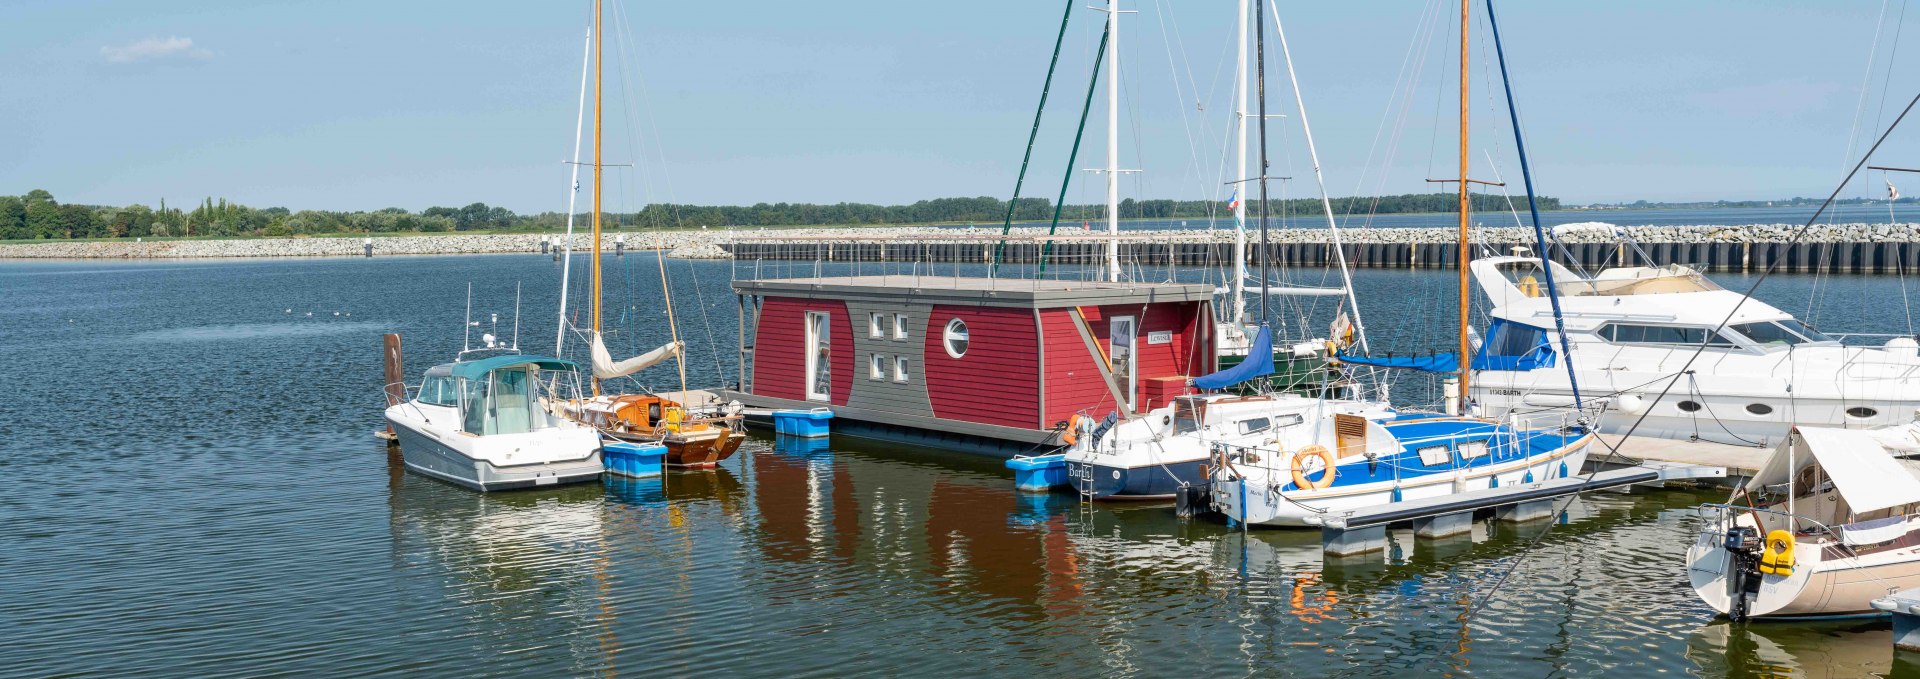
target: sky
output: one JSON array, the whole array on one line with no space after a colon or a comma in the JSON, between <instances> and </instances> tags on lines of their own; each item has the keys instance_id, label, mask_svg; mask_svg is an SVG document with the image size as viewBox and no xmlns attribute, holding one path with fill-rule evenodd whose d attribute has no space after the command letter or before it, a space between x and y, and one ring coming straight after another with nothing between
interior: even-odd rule
<instances>
[{"instance_id":1,"label":"sky","mask_svg":"<svg viewBox=\"0 0 1920 679\"><path fill-rule=\"evenodd\" d=\"M189 205L209 196L261 207L346 210L488 203L524 213L566 210L590 1L182 2L30 0L0 4L0 195L45 188L63 203ZM943 197L1011 194L1066 1L610 3L606 15L603 134L606 209L631 210L648 203L864 202L894 204ZM1539 191L1573 203L1775 198L1825 195L1920 86L1920 44L1900 45L1907 18L1902 0L1549 3L1504 1L1497 6ZM1457 5L1450 2L1289 2L1277 2L1328 190L1334 196L1429 192L1425 179L1457 175ZM1232 190L1234 0L1121 0L1120 57L1120 160L1123 197L1223 200ZM1052 197L1060 190L1104 15L1076 0L1022 195ZM1517 181L1520 172L1479 3L1469 61L1472 173ZM1269 21L1267 93L1269 150L1276 197L1316 193L1292 85ZM1082 170L1106 165L1105 90L1097 90L1067 202L1104 201L1102 177ZM1874 164L1920 167L1920 120L1892 135ZM1878 172L1853 182L1848 195L1883 195Z\"/></svg>"}]
</instances>

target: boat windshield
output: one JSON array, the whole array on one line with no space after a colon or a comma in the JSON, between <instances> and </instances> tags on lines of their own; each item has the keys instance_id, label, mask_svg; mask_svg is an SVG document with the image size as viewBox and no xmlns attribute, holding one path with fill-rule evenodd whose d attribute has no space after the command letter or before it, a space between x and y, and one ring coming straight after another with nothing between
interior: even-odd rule
<instances>
[{"instance_id":1,"label":"boat windshield","mask_svg":"<svg viewBox=\"0 0 1920 679\"><path fill-rule=\"evenodd\" d=\"M457 396L454 379L449 376L426 377L418 393L417 400L423 404L449 407L457 405Z\"/></svg>"},{"instance_id":2,"label":"boat windshield","mask_svg":"<svg viewBox=\"0 0 1920 679\"><path fill-rule=\"evenodd\" d=\"M1729 328L1752 339L1756 343L1766 347L1780 346L1793 346L1813 342L1831 342L1830 338L1792 319L1776 322L1759 322L1731 325Z\"/></svg>"}]
</instances>

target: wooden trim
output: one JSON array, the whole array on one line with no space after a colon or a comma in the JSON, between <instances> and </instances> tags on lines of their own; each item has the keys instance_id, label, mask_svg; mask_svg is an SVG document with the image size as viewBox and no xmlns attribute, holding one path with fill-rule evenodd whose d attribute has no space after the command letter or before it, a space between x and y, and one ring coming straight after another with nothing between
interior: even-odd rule
<instances>
[{"instance_id":1,"label":"wooden trim","mask_svg":"<svg viewBox=\"0 0 1920 679\"><path fill-rule=\"evenodd\" d=\"M1072 309L1071 313L1076 329L1080 335L1090 355L1095 358L1095 365L1115 402L1116 408L1128 408L1128 416L1132 416L1132 409L1129 405L1129 399L1125 398L1122 391L1115 378L1107 361L1105 353L1101 349L1080 308L1076 306Z\"/></svg>"}]
</instances>

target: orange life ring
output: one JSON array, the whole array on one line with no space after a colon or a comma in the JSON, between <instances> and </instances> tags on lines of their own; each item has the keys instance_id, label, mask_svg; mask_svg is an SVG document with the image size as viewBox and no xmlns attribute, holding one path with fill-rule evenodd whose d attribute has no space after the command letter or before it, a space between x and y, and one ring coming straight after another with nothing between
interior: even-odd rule
<instances>
[{"instance_id":1,"label":"orange life ring","mask_svg":"<svg viewBox=\"0 0 1920 679\"><path fill-rule=\"evenodd\" d=\"M1068 446L1074 445L1077 441L1078 435L1081 425L1085 418L1079 414L1075 414L1070 417L1062 434L1061 439L1064 444Z\"/></svg>"},{"instance_id":2,"label":"orange life ring","mask_svg":"<svg viewBox=\"0 0 1920 679\"><path fill-rule=\"evenodd\" d=\"M1317 444L1312 444L1295 453L1291 466L1293 484L1298 488L1305 490L1318 490L1331 486L1336 476L1335 465L1336 459L1332 452L1326 448ZM1301 462L1303 457L1319 457L1324 463L1325 470L1318 481L1310 481L1307 477L1307 473Z\"/></svg>"}]
</instances>

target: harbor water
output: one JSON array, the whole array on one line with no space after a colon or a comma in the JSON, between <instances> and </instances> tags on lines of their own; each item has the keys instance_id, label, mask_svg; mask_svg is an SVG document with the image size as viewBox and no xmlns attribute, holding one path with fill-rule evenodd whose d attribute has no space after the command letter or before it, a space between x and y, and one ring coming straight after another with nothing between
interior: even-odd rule
<instances>
[{"instance_id":1,"label":"harbor water","mask_svg":"<svg viewBox=\"0 0 1920 679\"><path fill-rule=\"evenodd\" d=\"M0 401L0 462L10 486L0 497L0 666L10 675L801 676L835 675L1408 676L1877 676L1898 670L1885 620L1729 626L1688 589L1681 556L1702 520L1690 507L1725 497L1719 490L1588 495L1551 523L1480 525L1470 537L1420 542L1400 533L1386 555L1323 560L1316 532L1239 530L1206 520L1179 521L1166 504L1081 505L1073 495L1020 495L998 460L834 437L805 443L757 436L717 470L485 496L404 472L374 430L382 424L380 335L401 332L409 377L460 349L469 281L477 328L511 340L519 286L518 343L528 353L553 350L559 265L539 255L178 262L0 262L0 354L9 387ZM812 262L667 261L693 387L733 382L738 343L732 276L813 274ZM1904 281L1895 276L1785 276L1767 281L1759 296L1835 332L1911 333ZM1364 271L1355 284L1376 351L1428 350L1450 342L1451 271ZM616 356L667 341L654 258L607 257L607 324ZM1275 298L1273 316L1295 332L1324 331L1339 298ZM1292 285L1331 284L1326 272L1293 271ZM678 387L671 367L644 373L658 388ZM1218 278L1205 270L1160 271L1188 281ZM1397 402L1431 398L1416 384L1394 394ZM1715 278L1736 289L1753 279L1735 273Z\"/></svg>"}]
</instances>

